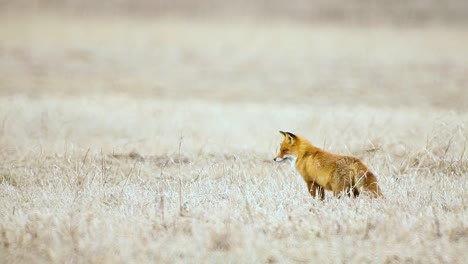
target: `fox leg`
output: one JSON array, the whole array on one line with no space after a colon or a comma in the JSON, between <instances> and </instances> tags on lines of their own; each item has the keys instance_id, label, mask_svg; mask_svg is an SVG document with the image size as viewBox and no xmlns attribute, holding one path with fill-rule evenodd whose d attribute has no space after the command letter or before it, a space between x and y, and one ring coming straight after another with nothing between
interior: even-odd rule
<instances>
[{"instance_id":1,"label":"fox leg","mask_svg":"<svg viewBox=\"0 0 468 264\"><path fill-rule=\"evenodd\" d=\"M349 197L350 197L352 196L351 187L346 187L345 189L344 187L343 193L344 191L343 196L346 195Z\"/></svg>"},{"instance_id":2,"label":"fox leg","mask_svg":"<svg viewBox=\"0 0 468 264\"><path fill-rule=\"evenodd\" d=\"M351 187L348 188L348 187L344 189L344 194L342 195L346 194L348 197L355 198L359 196L359 190L356 188L351 186Z\"/></svg>"},{"instance_id":3,"label":"fox leg","mask_svg":"<svg viewBox=\"0 0 468 264\"><path fill-rule=\"evenodd\" d=\"M321 200L324 200L325 196L325 190L322 186L318 186L317 191L319 192L319 196Z\"/></svg>"},{"instance_id":4,"label":"fox leg","mask_svg":"<svg viewBox=\"0 0 468 264\"><path fill-rule=\"evenodd\" d=\"M336 184L332 184L332 188L333 194L335 197L340 198L350 194L350 189L347 187L343 186L343 184L341 183L334 183Z\"/></svg>"},{"instance_id":5,"label":"fox leg","mask_svg":"<svg viewBox=\"0 0 468 264\"><path fill-rule=\"evenodd\" d=\"M333 190L333 195L338 198L342 197L341 196L341 192L337 190Z\"/></svg>"},{"instance_id":6,"label":"fox leg","mask_svg":"<svg viewBox=\"0 0 468 264\"><path fill-rule=\"evenodd\" d=\"M316 196L316 192L317 186L312 180L311 182L307 182L307 187L309 192L314 199Z\"/></svg>"},{"instance_id":7,"label":"fox leg","mask_svg":"<svg viewBox=\"0 0 468 264\"><path fill-rule=\"evenodd\" d=\"M348 196L348 197L355 198L359 196L359 191L357 187L352 184L352 181L350 181L349 187L347 187L346 186L345 191Z\"/></svg>"},{"instance_id":8,"label":"fox leg","mask_svg":"<svg viewBox=\"0 0 468 264\"><path fill-rule=\"evenodd\" d=\"M339 198L342 196L354 197L358 197L360 193L358 187L362 185L362 182L359 182L359 179L355 181L355 173L353 169L348 166L338 166L333 174L333 181L331 185L333 190L334 196ZM355 185L356 181L358 186Z\"/></svg>"},{"instance_id":9,"label":"fox leg","mask_svg":"<svg viewBox=\"0 0 468 264\"><path fill-rule=\"evenodd\" d=\"M312 181L309 182L307 182L307 184L308 190L312 197L315 198L317 193L318 192L320 200L324 200L325 195L324 188Z\"/></svg>"},{"instance_id":10,"label":"fox leg","mask_svg":"<svg viewBox=\"0 0 468 264\"><path fill-rule=\"evenodd\" d=\"M338 178L335 178L334 182L332 182L331 187L333 194L335 197L340 198L348 193L348 188L344 186L344 184L342 180Z\"/></svg>"},{"instance_id":11,"label":"fox leg","mask_svg":"<svg viewBox=\"0 0 468 264\"><path fill-rule=\"evenodd\" d=\"M354 196L354 197L358 197L359 195L359 191L355 186L353 189L352 187L352 192Z\"/></svg>"}]
</instances>

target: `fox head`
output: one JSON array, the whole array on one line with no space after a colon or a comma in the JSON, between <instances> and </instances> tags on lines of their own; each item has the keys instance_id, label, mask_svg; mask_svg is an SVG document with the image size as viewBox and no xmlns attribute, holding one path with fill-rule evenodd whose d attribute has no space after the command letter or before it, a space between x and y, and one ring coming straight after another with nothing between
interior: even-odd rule
<instances>
[{"instance_id":1,"label":"fox head","mask_svg":"<svg viewBox=\"0 0 468 264\"><path fill-rule=\"evenodd\" d=\"M274 157L274 161L279 162L281 162L287 159L291 161L295 161L297 157L297 151L298 137L292 133L288 132L279 131L284 137L282 143L281 143L279 152L275 158Z\"/></svg>"}]
</instances>

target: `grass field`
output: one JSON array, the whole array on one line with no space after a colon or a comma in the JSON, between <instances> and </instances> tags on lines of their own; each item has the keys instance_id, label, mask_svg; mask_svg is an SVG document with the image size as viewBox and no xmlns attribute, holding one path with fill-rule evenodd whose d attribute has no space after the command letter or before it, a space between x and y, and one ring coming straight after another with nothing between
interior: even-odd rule
<instances>
[{"instance_id":1,"label":"grass field","mask_svg":"<svg viewBox=\"0 0 468 264\"><path fill-rule=\"evenodd\" d=\"M0 17L0 190L0 263L301 263L463 263L467 259L468 229L468 157L466 153L468 134L468 33L465 27L424 26L407 28L388 26L353 26L283 22L240 21L169 18L88 17L35 14L4 13ZM324 202L311 199L301 179L291 171L289 164L275 164L272 160L282 139L277 130L293 131L304 136L318 146L337 153L361 157L377 175L386 200L364 197L335 199L329 192Z\"/></svg>"}]
</instances>

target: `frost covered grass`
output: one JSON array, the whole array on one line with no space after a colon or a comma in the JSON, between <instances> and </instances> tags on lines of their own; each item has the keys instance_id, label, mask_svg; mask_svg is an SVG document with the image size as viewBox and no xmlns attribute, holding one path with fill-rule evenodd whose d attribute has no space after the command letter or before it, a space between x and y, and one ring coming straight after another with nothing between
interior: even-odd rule
<instances>
[{"instance_id":1,"label":"frost covered grass","mask_svg":"<svg viewBox=\"0 0 468 264\"><path fill-rule=\"evenodd\" d=\"M115 20L111 18L31 17L15 20L1 16L10 25L0 30L0 261L11 263L114 263L178 262L251 263L299 262L316 263L462 263L467 257L468 230L467 205L468 174L466 93L468 52L465 46L467 33L453 29L429 28L415 29L335 27L282 24L278 26L196 22L191 23L177 20ZM316 145L332 152L360 157L377 175L386 200L365 197L336 199L328 193L324 202L311 199L301 179L285 164L276 164L272 161L282 137L277 130L287 130L303 135Z\"/></svg>"}]
</instances>

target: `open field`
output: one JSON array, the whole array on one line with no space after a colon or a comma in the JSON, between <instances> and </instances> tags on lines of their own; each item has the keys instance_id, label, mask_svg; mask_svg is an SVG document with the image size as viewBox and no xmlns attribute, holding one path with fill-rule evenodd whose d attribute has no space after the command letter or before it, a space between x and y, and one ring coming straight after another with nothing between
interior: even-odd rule
<instances>
[{"instance_id":1,"label":"open field","mask_svg":"<svg viewBox=\"0 0 468 264\"><path fill-rule=\"evenodd\" d=\"M467 259L468 229L467 202L468 176L467 133L468 109L468 32L464 26L431 26L419 27L311 25L277 21L270 23L246 20L237 21L170 18L85 17L36 14L5 13L0 16L0 106L0 263L205 263L461 263ZM272 160L282 138L278 130L292 131L305 136L318 146L336 153L355 155L363 159L377 175L387 200L372 200L367 197L336 199L329 194L323 202L311 199L304 184L291 170L288 164L274 164Z\"/></svg>"}]
</instances>

